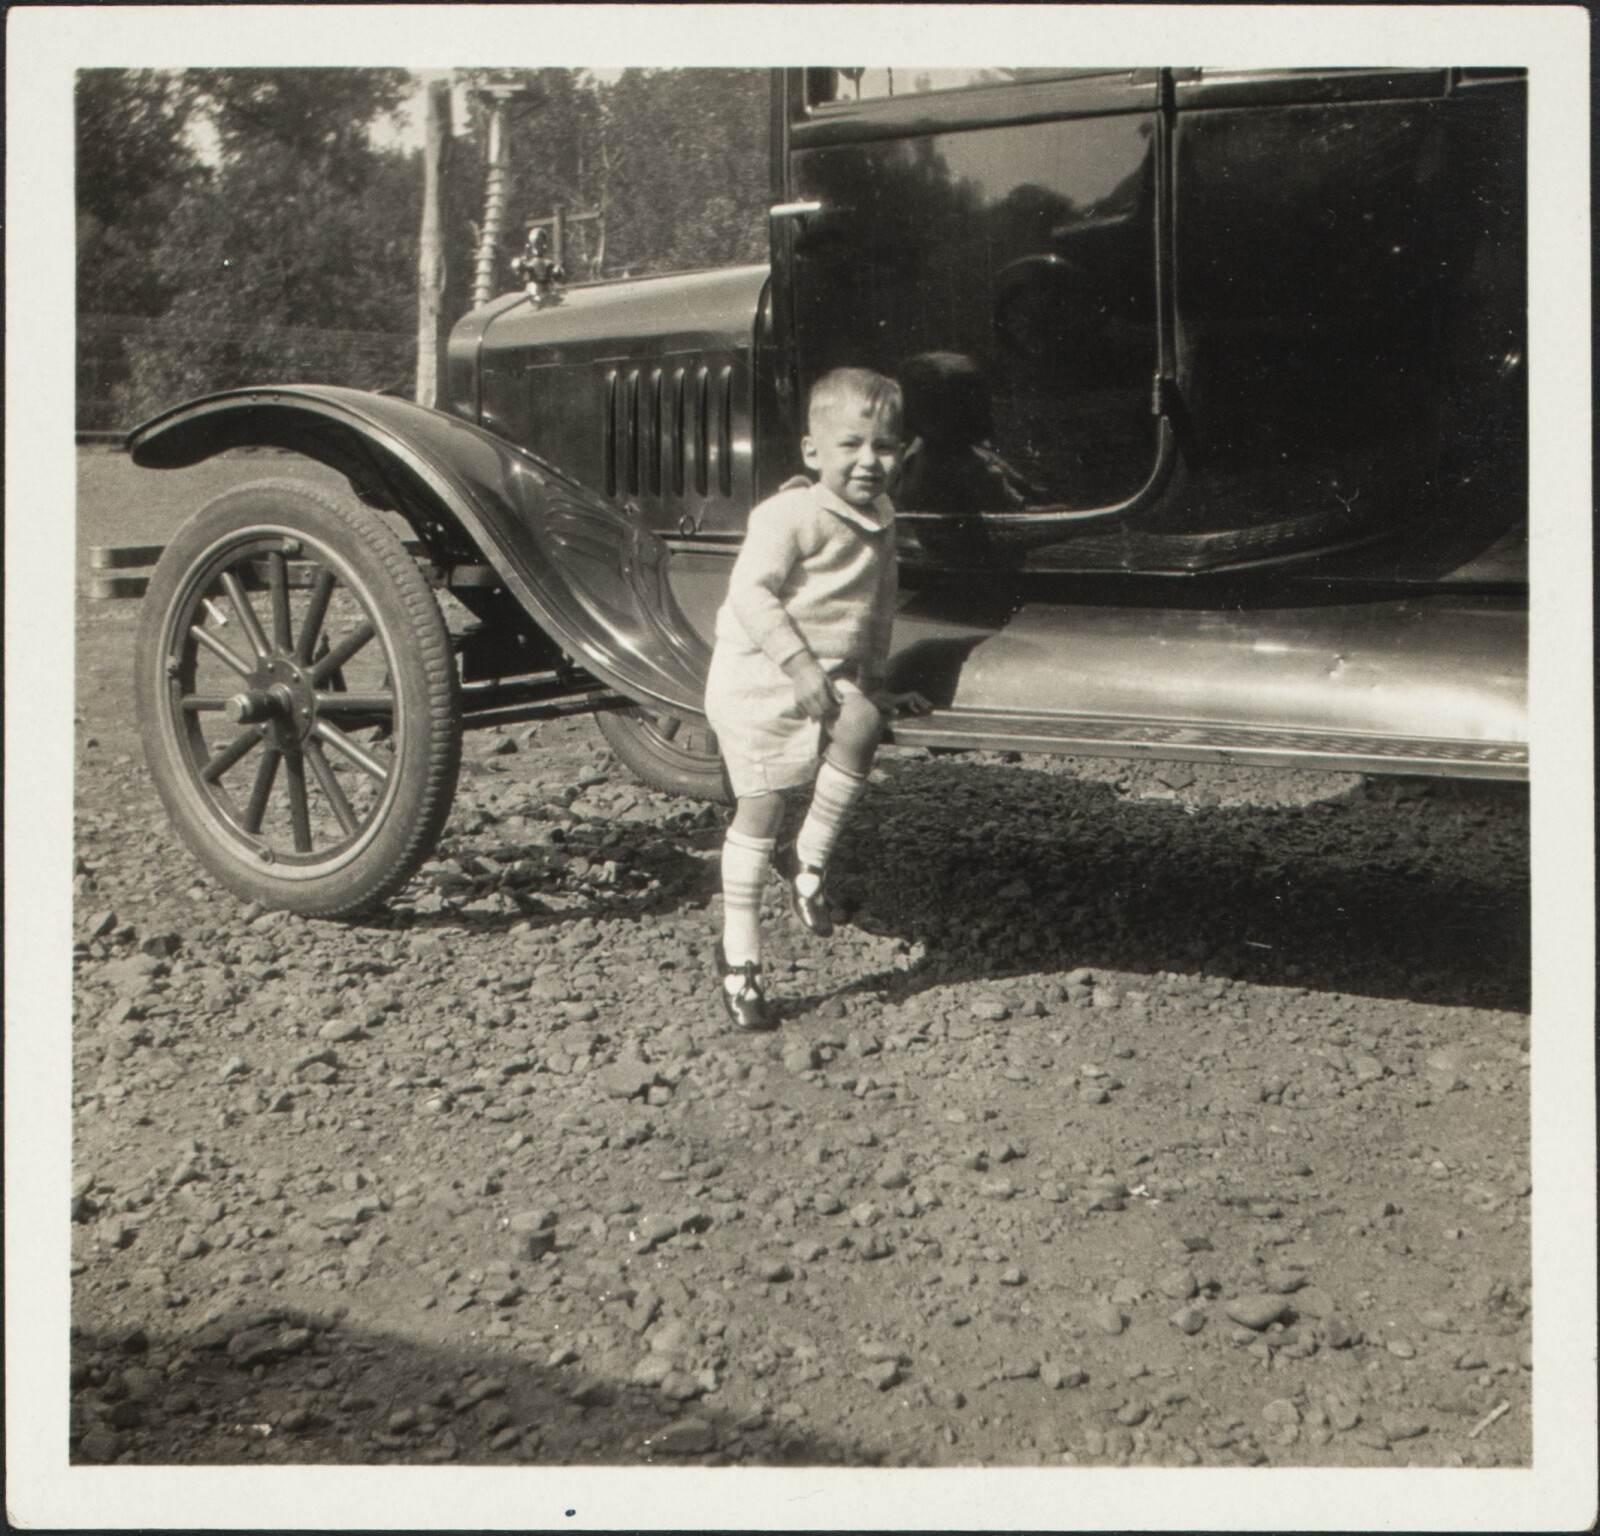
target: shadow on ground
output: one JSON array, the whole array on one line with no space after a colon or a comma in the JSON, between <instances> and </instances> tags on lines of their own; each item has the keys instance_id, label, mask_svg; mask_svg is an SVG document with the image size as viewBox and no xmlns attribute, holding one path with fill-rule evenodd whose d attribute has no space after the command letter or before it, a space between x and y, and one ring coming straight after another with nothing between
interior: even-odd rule
<instances>
[{"instance_id":1,"label":"shadow on ground","mask_svg":"<svg viewBox=\"0 0 1600 1536\"><path fill-rule=\"evenodd\" d=\"M860 927L923 942L948 957L935 974L941 982L1094 966L1143 973L1168 970L1435 1004L1526 1010L1529 1001L1531 925L1524 786L1466 782L1429 784L1420 798L1402 801L1381 793L1355 801L1273 809L1210 807L1190 813L1178 806L1120 799L1109 786L1014 768L902 762L891 767L879 815L854 827L839 860L834 888Z\"/></svg>"},{"instance_id":2,"label":"shadow on ground","mask_svg":"<svg viewBox=\"0 0 1600 1536\"><path fill-rule=\"evenodd\" d=\"M1289 807L1198 807L1120 797L1110 785L1021 768L944 760L891 760L842 842L829 883L834 899L860 929L925 947L934 962L914 977L892 976L895 989L1093 967L1147 974L1163 970L1433 1004L1524 1010L1529 1006L1531 925L1525 786L1500 783L1381 781L1352 798ZM716 861L702 856L721 841L718 825L645 825L630 829L620 848L669 841L658 890L610 897L598 910L613 917L703 909L719 889ZM560 926L573 918L544 911L535 897L523 911L484 917L453 910L404 919L417 927L464 926L476 932L504 931L518 921ZM853 982L850 990L884 985L885 976ZM802 1012L827 993L794 1004Z\"/></svg>"},{"instance_id":3,"label":"shadow on ground","mask_svg":"<svg viewBox=\"0 0 1600 1536\"><path fill-rule=\"evenodd\" d=\"M638 1464L881 1465L883 1453L817 1434L803 1425L718 1407L714 1397L678 1405L652 1388L629 1385L604 1372L532 1363L512 1349L438 1347L354 1327L334 1313L260 1304L239 1309L215 1324L168 1336L141 1326L116 1332L75 1332L72 1347L71 1461L130 1464Z\"/></svg>"}]
</instances>

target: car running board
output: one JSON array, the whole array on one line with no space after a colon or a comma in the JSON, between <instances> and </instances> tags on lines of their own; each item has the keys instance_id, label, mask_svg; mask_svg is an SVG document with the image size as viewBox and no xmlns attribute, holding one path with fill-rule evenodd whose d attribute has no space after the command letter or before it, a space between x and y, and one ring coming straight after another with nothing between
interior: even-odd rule
<instances>
[{"instance_id":1,"label":"car running board","mask_svg":"<svg viewBox=\"0 0 1600 1536\"><path fill-rule=\"evenodd\" d=\"M942 710L924 720L897 722L889 735L894 745L954 750L985 750L1174 761L1219 762L1249 766L1527 780L1529 752L1524 744L1451 741L1235 726L1215 722L1097 717L1048 717L998 712Z\"/></svg>"},{"instance_id":2,"label":"car running board","mask_svg":"<svg viewBox=\"0 0 1600 1536\"><path fill-rule=\"evenodd\" d=\"M902 745L1154 758L1507 779L1527 779L1526 604L1517 596L1431 593L1392 601L1343 603L1326 600L1273 608L1138 608L1036 603L996 625L961 620L956 600L943 614L937 594L922 594L897 616L891 686L923 692L937 707L931 716L896 722L893 740Z\"/></svg>"}]
</instances>

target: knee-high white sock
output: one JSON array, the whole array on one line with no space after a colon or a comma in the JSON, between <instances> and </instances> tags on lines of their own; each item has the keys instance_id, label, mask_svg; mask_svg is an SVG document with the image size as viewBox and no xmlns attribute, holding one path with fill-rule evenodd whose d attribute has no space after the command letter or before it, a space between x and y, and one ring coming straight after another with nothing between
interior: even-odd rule
<instances>
[{"instance_id":1,"label":"knee-high white sock","mask_svg":"<svg viewBox=\"0 0 1600 1536\"><path fill-rule=\"evenodd\" d=\"M761 896L770 856L775 846L775 839L751 837L730 828L726 835L721 861L724 908L724 953L729 966L741 966L748 961L760 962L761 955L759 923Z\"/></svg>"},{"instance_id":2,"label":"knee-high white sock","mask_svg":"<svg viewBox=\"0 0 1600 1536\"><path fill-rule=\"evenodd\" d=\"M805 820L796 838L795 850L800 863L816 870L824 869L846 818L865 787L866 777L842 769L825 757L818 770L813 797ZM805 894L813 896L820 883L818 877L803 870L796 882Z\"/></svg>"}]
</instances>

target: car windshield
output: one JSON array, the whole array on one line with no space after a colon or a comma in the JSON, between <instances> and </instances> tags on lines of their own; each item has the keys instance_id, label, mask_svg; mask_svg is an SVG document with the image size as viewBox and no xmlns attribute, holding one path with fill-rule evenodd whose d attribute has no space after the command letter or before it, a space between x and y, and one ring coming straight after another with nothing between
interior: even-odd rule
<instances>
[{"instance_id":1,"label":"car windshield","mask_svg":"<svg viewBox=\"0 0 1600 1536\"><path fill-rule=\"evenodd\" d=\"M830 78L821 83L820 93L814 88L812 105L818 106L954 90L961 90L1104 71L1060 68L869 68L838 68L816 72Z\"/></svg>"}]
</instances>

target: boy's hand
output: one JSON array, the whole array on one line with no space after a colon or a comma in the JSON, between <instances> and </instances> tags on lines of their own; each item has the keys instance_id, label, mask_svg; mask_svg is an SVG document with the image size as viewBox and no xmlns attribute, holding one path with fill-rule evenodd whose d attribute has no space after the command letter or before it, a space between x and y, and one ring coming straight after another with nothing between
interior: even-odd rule
<instances>
[{"instance_id":1,"label":"boy's hand","mask_svg":"<svg viewBox=\"0 0 1600 1536\"><path fill-rule=\"evenodd\" d=\"M924 715L932 712L934 706L926 697L915 691L896 693L880 687L869 691L866 696L887 720L900 715Z\"/></svg>"},{"instance_id":2,"label":"boy's hand","mask_svg":"<svg viewBox=\"0 0 1600 1536\"><path fill-rule=\"evenodd\" d=\"M815 720L826 721L837 715L841 706L841 701L831 682L814 657L803 651L784 663L783 669L792 682L797 704L804 714Z\"/></svg>"}]
</instances>

